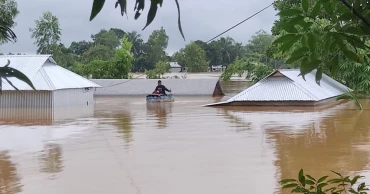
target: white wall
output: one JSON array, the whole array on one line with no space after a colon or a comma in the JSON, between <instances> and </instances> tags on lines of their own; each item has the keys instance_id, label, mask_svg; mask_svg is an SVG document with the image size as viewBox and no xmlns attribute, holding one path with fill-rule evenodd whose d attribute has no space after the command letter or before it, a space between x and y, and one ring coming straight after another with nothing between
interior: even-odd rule
<instances>
[{"instance_id":1,"label":"white wall","mask_svg":"<svg viewBox=\"0 0 370 194\"><path fill-rule=\"evenodd\" d=\"M68 89L58 90L53 92L53 107L56 108L74 106L93 106L94 104L94 88L89 88L89 90L87 90L80 88L82 89Z\"/></svg>"},{"instance_id":2,"label":"white wall","mask_svg":"<svg viewBox=\"0 0 370 194\"><path fill-rule=\"evenodd\" d=\"M181 67L171 67L169 71L171 73L177 73L181 72Z\"/></svg>"},{"instance_id":3,"label":"white wall","mask_svg":"<svg viewBox=\"0 0 370 194\"><path fill-rule=\"evenodd\" d=\"M154 90L157 85L157 79L134 79L130 80L124 79L92 79L90 80L98 84L103 87L96 89L95 95L99 96L100 95L104 96L115 95L144 95L151 94ZM166 86L168 89L172 89L172 94L177 95L187 95L191 96L196 95L212 96L219 78L213 79L162 79L162 84Z\"/></svg>"}]
</instances>

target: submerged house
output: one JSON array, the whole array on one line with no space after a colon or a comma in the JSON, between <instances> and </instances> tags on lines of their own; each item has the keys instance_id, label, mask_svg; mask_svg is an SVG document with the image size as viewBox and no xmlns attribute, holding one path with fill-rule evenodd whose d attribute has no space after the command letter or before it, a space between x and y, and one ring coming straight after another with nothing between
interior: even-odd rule
<instances>
[{"instance_id":1,"label":"submerged house","mask_svg":"<svg viewBox=\"0 0 370 194\"><path fill-rule=\"evenodd\" d=\"M22 72L30 79L36 89L35 91L26 83L13 77L8 78L19 91L15 90L6 80L2 79L2 93L0 96L0 118L20 118L25 116L29 116L48 119L49 118L53 118L55 110L59 108L75 106L92 106L94 103L94 89L101 86L62 67L58 66L51 55L0 55L0 66L5 66L9 59L10 63L9 66Z\"/></svg>"},{"instance_id":2,"label":"submerged house","mask_svg":"<svg viewBox=\"0 0 370 194\"><path fill-rule=\"evenodd\" d=\"M336 81L323 73L319 86L316 82L315 76L316 74L316 69L305 76L306 82L300 75L300 69L278 69L250 87L224 102L220 102L206 105L207 106L222 106L220 105L229 106L314 106L323 104L331 101L335 101L338 96L353 90Z\"/></svg>"}]
</instances>

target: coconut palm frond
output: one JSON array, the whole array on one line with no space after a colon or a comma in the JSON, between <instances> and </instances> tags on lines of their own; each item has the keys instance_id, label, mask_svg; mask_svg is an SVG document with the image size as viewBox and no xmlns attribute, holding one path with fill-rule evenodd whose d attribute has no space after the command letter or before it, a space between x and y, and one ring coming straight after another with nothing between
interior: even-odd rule
<instances>
[{"instance_id":1,"label":"coconut palm frond","mask_svg":"<svg viewBox=\"0 0 370 194\"><path fill-rule=\"evenodd\" d=\"M4 39L9 41L11 42L15 42L17 41L17 37L15 33L14 34L13 30L8 27L10 25L6 25L6 23L2 21L0 21L0 39Z\"/></svg>"}]
</instances>

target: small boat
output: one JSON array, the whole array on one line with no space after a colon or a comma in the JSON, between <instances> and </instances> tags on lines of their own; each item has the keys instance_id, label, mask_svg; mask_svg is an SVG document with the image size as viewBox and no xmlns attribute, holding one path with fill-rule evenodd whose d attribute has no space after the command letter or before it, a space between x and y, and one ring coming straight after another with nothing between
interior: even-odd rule
<instances>
[{"instance_id":1,"label":"small boat","mask_svg":"<svg viewBox=\"0 0 370 194\"><path fill-rule=\"evenodd\" d=\"M150 94L146 96L146 101L149 102L173 102L174 100L174 96L171 94L164 95L156 94Z\"/></svg>"}]
</instances>

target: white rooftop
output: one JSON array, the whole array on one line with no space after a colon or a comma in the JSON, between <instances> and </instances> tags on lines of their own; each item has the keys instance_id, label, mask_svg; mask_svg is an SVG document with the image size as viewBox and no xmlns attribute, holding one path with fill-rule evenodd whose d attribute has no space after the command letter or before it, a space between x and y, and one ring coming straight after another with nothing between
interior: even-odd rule
<instances>
[{"instance_id":1,"label":"white rooftop","mask_svg":"<svg viewBox=\"0 0 370 194\"><path fill-rule=\"evenodd\" d=\"M46 90L50 91L64 89L82 88L93 87L100 87L99 85L87 79L64 68L57 65L57 64L51 56L52 55L0 55L0 66L2 67L6 65L9 59L11 64L8 66L20 71L26 75L31 81L36 89L37 90ZM32 90L32 88L22 81L12 77L13 78L7 78L20 90ZM3 80L2 79L3 85L3 90L15 90L7 81Z\"/></svg>"},{"instance_id":2,"label":"white rooftop","mask_svg":"<svg viewBox=\"0 0 370 194\"><path fill-rule=\"evenodd\" d=\"M232 102L251 101L313 101L315 102L335 97L348 92L353 90L336 81L323 73L319 86L316 82L315 76L316 74L316 69L305 76L306 82L300 75L300 69L280 69L275 71L250 87L224 102L216 103L214 104L223 104Z\"/></svg>"},{"instance_id":3,"label":"white rooftop","mask_svg":"<svg viewBox=\"0 0 370 194\"><path fill-rule=\"evenodd\" d=\"M173 68L181 68L181 66L176 62L170 62L170 67Z\"/></svg>"}]
</instances>

